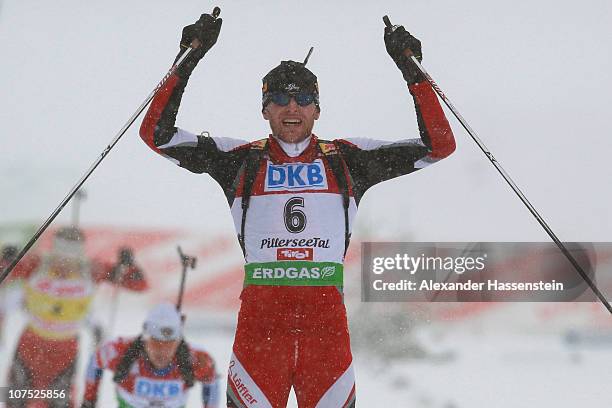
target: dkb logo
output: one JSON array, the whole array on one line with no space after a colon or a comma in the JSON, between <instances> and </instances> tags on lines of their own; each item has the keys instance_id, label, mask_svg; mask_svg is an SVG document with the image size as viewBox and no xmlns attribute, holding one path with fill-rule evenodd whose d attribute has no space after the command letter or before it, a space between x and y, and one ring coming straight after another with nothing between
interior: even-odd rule
<instances>
[{"instance_id":1,"label":"dkb logo","mask_svg":"<svg viewBox=\"0 0 612 408\"><path fill-rule=\"evenodd\" d=\"M182 385L180 381L167 381L153 380L145 378L137 378L135 386L137 395L148 398L164 399L178 396L182 389Z\"/></svg>"},{"instance_id":2,"label":"dkb logo","mask_svg":"<svg viewBox=\"0 0 612 408\"><path fill-rule=\"evenodd\" d=\"M321 159L317 159L312 163L291 163L280 165L275 165L268 161L265 186L265 191L289 191L313 189L320 190L327 189L327 180L324 166Z\"/></svg>"}]
</instances>

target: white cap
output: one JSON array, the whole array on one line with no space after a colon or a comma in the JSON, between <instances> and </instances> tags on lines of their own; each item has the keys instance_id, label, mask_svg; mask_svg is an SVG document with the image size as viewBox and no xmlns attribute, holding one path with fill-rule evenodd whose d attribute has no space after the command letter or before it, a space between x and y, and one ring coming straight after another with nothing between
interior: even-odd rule
<instances>
[{"instance_id":1,"label":"white cap","mask_svg":"<svg viewBox=\"0 0 612 408\"><path fill-rule=\"evenodd\" d=\"M182 338L182 320L180 314L176 309L176 306L170 303L160 303L150 310L144 322L143 331L145 338L151 338L162 341L167 341L178 340Z\"/></svg>"}]
</instances>

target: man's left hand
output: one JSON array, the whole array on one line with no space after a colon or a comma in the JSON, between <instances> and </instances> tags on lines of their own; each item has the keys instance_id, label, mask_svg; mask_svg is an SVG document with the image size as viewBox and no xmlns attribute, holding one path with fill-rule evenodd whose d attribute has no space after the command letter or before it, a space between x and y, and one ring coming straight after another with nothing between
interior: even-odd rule
<instances>
[{"instance_id":1,"label":"man's left hand","mask_svg":"<svg viewBox=\"0 0 612 408\"><path fill-rule=\"evenodd\" d=\"M406 31L404 27L396 25L391 27L385 27L384 36L385 44L387 51L402 73L406 81L409 85L423 81L424 79L422 75L418 69L410 59L409 56L413 54L420 63L422 60L421 42L416 38Z\"/></svg>"}]
</instances>

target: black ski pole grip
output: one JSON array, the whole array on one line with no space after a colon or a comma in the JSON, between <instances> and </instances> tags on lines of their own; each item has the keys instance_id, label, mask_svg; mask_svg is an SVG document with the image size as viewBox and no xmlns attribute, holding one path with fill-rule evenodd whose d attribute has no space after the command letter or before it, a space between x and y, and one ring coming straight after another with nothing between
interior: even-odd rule
<instances>
[{"instance_id":1,"label":"black ski pole grip","mask_svg":"<svg viewBox=\"0 0 612 408\"><path fill-rule=\"evenodd\" d=\"M383 16L383 21L388 29L393 27L387 14L386 16ZM404 55L409 58L414 55L413 54L412 51L408 49L404 50Z\"/></svg>"},{"instance_id":2,"label":"black ski pole grip","mask_svg":"<svg viewBox=\"0 0 612 408\"><path fill-rule=\"evenodd\" d=\"M389 15L385 15L384 17L383 15L383 22L385 23L386 27L391 28L392 26L392 25L388 16Z\"/></svg>"},{"instance_id":3,"label":"black ski pole grip","mask_svg":"<svg viewBox=\"0 0 612 408\"><path fill-rule=\"evenodd\" d=\"M217 6L215 6L212 12L212 16L216 19L220 14L221 11L219 7Z\"/></svg>"}]
</instances>

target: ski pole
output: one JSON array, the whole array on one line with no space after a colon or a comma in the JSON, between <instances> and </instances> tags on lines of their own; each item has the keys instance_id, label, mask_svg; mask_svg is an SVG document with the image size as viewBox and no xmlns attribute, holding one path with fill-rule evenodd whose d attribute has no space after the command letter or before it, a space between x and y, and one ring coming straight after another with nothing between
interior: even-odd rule
<instances>
[{"instance_id":1,"label":"ski pole","mask_svg":"<svg viewBox=\"0 0 612 408\"><path fill-rule=\"evenodd\" d=\"M95 161L69 192L47 219L38 229L19 253L10 265L4 270L0 276L0 284L4 281L17 264L34 244L66 205L81 187L93 172L127 131L152 100L157 93L191 53L194 49L192 46L181 51L177 60L158 84L137 109ZM220 7L215 7L212 13L213 18L217 18L220 13Z\"/></svg>"},{"instance_id":2,"label":"ski pole","mask_svg":"<svg viewBox=\"0 0 612 408\"><path fill-rule=\"evenodd\" d=\"M586 282L609 312L612 314L612 307L591 279L555 234L549 226L503 168L490 151L484 144L467 122L433 79L414 56L410 50L406 50L405 54L414 64L451 111L488 159L527 208L580 275ZM390 28L392 27L389 17L385 15L383 18L385 25Z\"/></svg>"},{"instance_id":3,"label":"ski pole","mask_svg":"<svg viewBox=\"0 0 612 408\"><path fill-rule=\"evenodd\" d=\"M80 215L80 205L83 200L87 198L86 193L83 189L78 189L73 197L72 210L72 223L74 227L78 227L79 223Z\"/></svg>"},{"instance_id":4,"label":"ski pole","mask_svg":"<svg viewBox=\"0 0 612 408\"><path fill-rule=\"evenodd\" d=\"M111 281L112 284L111 305L109 312L109 317L107 325L108 337L111 337L113 333L115 325L118 310L120 290L119 286L121 279L124 275L126 270L126 267L123 263L114 270L114 274ZM126 250L126 247L121 249L122 252Z\"/></svg>"},{"instance_id":5,"label":"ski pole","mask_svg":"<svg viewBox=\"0 0 612 408\"><path fill-rule=\"evenodd\" d=\"M181 248L179 245L177 248L181 260L182 268L182 273L177 303L176 305L177 311L181 311L185 285L187 270L195 268L197 259L194 257L188 256L183 253Z\"/></svg>"}]
</instances>

